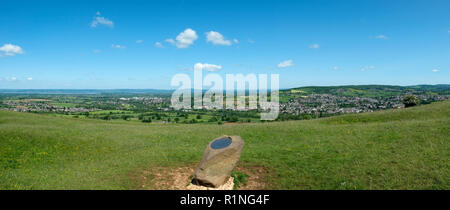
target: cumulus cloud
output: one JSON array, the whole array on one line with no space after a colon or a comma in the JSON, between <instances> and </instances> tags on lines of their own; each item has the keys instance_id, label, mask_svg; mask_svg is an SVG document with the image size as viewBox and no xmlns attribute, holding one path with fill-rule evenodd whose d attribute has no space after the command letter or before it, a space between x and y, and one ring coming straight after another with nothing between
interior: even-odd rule
<instances>
[{"instance_id":1,"label":"cumulus cloud","mask_svg":"<svg viewBox=\"0 0 450 210\"><path fill-rule=\"evenodd\" d=\"M371 65L369 66L365 66L361 68L361 71L372 70L376 67L373 66Z\"/></svg>"},{"instance_id":2,"label":"cumulus cloud","mask_svg":"<svg viewBox=\"0 0 450 210\"><path fill-rule=\"evenodd\" d=\"M104 17L100 16L101 15L100 12L97 12L96 15L91 23L91 27L95 28L96 27L99 25L104 25L112 28L113 26L114 28L114 22Z\"/></svg>"},{"instance_id":3,"label":"cumulus cloud","mask_svg":"<svg viewBox=\"0 0 450 210\"><path fill-rule=\"evenodd\" d=\"M200 70L213 71L217 71L223 68L221 67L223 66L213 64L203 63L196 63L194 66L194 70Z\"/></svg>"},{"instance_id":4,"label":"cumulus cloud","mask_svg":"<svg viewBox=\"0 0 450 210\"><path fill-rule=\"evenodd\" d=\"M214 31L208 31L210 32L206 32L207 43L208 42L210 42L214 44L215 45L224 45L228 46L231 45L231 41L225 39L223 35L218 32Z\"/></svg>"},{"instance_id":5,"label":"cumulus cloud","mask_svg":"<svg viewBox=\"0 0 450 210\"><path fill-rule=\"evenodd\" d=\"M182 32L177 36L175 40L171 39L166 39L165 41L170 43L174 45L178 48L187 48L194 43L195 39L196 41L198 37L195 31L190 28L188 28Z\"/></svg>"},{"instance_id":6,"label":"cumulus cloud","mask_svg":"<svg viewBox=\"0 0 450 210\"><path fill-rule=\"evenodd\" d=\"M284 68L289 67L294 65L293 62L293 60L288 60L284 61L278 64L277 67L280 68Z\"/></svg>"},{"instance_id":7,"label":"cumulus cloud","mask_svg":"<svg viewBox=\"0 0 450 210\"><path fill-rule=\"evenodd\" d=\"M384 39L385 40L389 38L385 35L379 35L374 38L379 39Z\"/></svg>"},{"instance_id":8,"label":"cumulus cloud","mask_svg":"<svg viewBox=\"0 0 450 210\"><path fill-rule=\"evenodd\" d=\"M34 79L32 77L28 77L27 79L28 81L32 81Z\"/></svg>"},{"instance_id":9,"label":"cumulus cloud","mask_svg":"<svg viewBox=\"0 0 450 210\"><path fill-rule=\"evenodd\" d=\"M0 55L13 56L17 54L22 54L24 53L23 49L19 46L11 44L4 44L4 45L0 47Z\"/></svg>"},{"instance_id":10,"label":"cumulus cloud","mask_svg":"<svg viewBox=\"0 0 450 210\"><path fill-rule=\"evenodd\" d=\"M438 72L440 70L436 69L433 69L432 72Z\"/></svg>"},{"instance_id":11,"label":"cumulus cloud","mask_svg":"<svg viewBox=\"0 0 450 210\"><path fill-rule=\"evenodd\" d=\"M112 44L112 48L120 49L124 49L127 47L125 46L116 44Z\"/></svg>"},{"instance_id":12,"label":"cumulus cloud","mask_svg":"<svg viewBox=\"0 0 450 210\"><path fill-rule=\"evenodd\" d=\"M155 45L155 47L159 48L163 48L165 47L161 44L163 43L157 42L153 45Z\"/></svg>"},{"instance_id":13,"label":"cumulus cloud","mask_svg":"<svg viewBox=\"0 0 450 210\"><path fill-rule=\"evenodd\" d=\"M320 48L320 45L319 44L313 44L308 47L312 49L316 49Z\"/></svg>"}]
</instances>

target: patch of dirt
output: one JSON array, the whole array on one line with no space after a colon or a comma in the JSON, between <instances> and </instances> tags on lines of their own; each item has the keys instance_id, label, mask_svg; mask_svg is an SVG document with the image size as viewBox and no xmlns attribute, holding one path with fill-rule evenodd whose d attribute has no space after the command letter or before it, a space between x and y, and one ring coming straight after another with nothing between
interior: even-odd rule
<instances>
[{"instance_id":1,"label":"patch of dirt","mask_svg":"<svg viewBox=\"0 0 450 210\"><path fill-rule=\"evenodd\" d=\"M260 190L264 189L268 186L268 182L267 184L266 179L268 174L268 170L266 168L259 166L248 166L244 167L239 166L234 169L234 170L248 174L249 176L245 185L239 187L238 189L241 190Z\"/></svg>"},{"instance_id":2,"label":"patch of dirt","mask_svg":"<svg viewBox=\"0 0 450 210\"><path fill-rule=\"evenodd\" d=\"M139 172L136 172L130 175L133 182L137 184L137 189L150 190L148 189L157 190L184 190L188 189L188 187L193 177L194 171L197 166L193 164L188 166L175 168L173 167L155 167L149 168ZM242 172L248 175L247 182L239 187L238 190L259 190L264 189L269 185L265 182L268 172L268 170L263 167L259 166L241 166L239 165L233 170L236 171Z\"/></svg>"},{"instance_id":3,"label":"patch of dirt","mask_svg":"<svg viewBox=\"0 0 450 210\"><path fill-rule=\"evenodd\" d=\"M222 185L216 188L210 187L208 187L197 185L192 184L192 183L188 185L186 189L191 190L233 190L234 184L234 179L233 177L229 177L229 179Z\"/></svg>"}]
</instances>

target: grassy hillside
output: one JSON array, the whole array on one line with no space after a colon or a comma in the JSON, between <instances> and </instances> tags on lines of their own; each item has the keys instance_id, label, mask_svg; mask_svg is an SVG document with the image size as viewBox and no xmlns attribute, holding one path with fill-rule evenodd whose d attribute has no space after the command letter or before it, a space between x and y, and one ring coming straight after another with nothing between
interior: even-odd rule
<instances>
[{"instance_id":1,"label":"grassy hillside","mask_svg":"<svg viewBox=\"0 0 450 210\"><path fill-rule=\"evenodd\" d=\"M210 124L195 124L165 125L80 119L70 119L34 114L0 111L0 189L139 189L138 184L131 179L131 174L154 167L165 167L176 168L185 165L192 165L200 161L203 151L210 140L223 134L243 136L245 144L240 163L242 168L255 166L267 168L268 172L265 181L268 189L450 189L450 101L443 102L407 109L348 115L314 120L262 123L216 125Z\"/></svg>"},{"instance_id":2,"label":"grassy hillside","mask_svg":"<svg viewBox=\"0 0 450 210\"><path fill-rule=\"evenodd\" d=\"M328 94L337 96L356 97L366 97L370 98L385 97L390 97L404 95L408 94L417 95L450 95L450 85L442 84L440 85L427 85L405 86L377 85L357 85L335 86L308 86L289 89L284 90L280 90L280 102L286 102L292 99L313 94Z\"/></svg>"}]
</instances>

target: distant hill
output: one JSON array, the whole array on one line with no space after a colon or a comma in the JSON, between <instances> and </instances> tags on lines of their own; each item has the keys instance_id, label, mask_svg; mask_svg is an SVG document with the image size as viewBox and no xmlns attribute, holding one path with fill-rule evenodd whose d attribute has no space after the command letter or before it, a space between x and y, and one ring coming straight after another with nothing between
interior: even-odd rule
<instances>
[{"instance_id":1,"label":"distant hill","mask_svg":"<svg viewBox=\"0 0 450 210\"><path fill-rule=\"evenodd\" d=\"M406 92L433 92L439 94L450 94L450 85L427 85L405 86L376 85L350 85L346 86L309 86L287 89L281 91L285 93L292 92L303 92L306 94L332 94L348 96L366 96L387 95L385 94L391 95L400 94Z\"/></svg>"},{"instance_id":2,"label":"distant hill","mask_svg":"<svg viewBox=\"0 0 450 210\"><path fill-rule=\"evenodd\" d=\"M17 94L106 94L117 93L128 94L126 93L132 94L155 93L170 93L174 90L152 89L0 89L0 93Z\"/></svg>"},{"instance_id":3,"label":"distant hill","mask_svg":"<svg viewBox=\"0 0 450 210\"><path fill-rule=\"evenodd\" d=\"M273 189L450 189L449 176L450 147L448 139L450 128L450 100L406 109L398 109L359 114L352 114L313 120L218 125L214 124L147 124L123 121L108 121L88 119L75 119L27 113L0 111L0 189L159 189L154 177L164 169L176 171L180 168L193 168L200 161L203 151L210 140L222 135L239 135L244 139L245 144L237 170L249 171L257 169L258 178L265 183L264 188ZM402 89L403 87L368 86L360 87L347 86L326 88L330 93L341 89L353 92L381 89ZM297 90L312 91L323 91L322 87L305 87Z\"/></svg>"},{"instance_id":4,"label":"distant hill","mask_svg":"<svg viewBox=\"0 0 450 210\"><path fill-rule=\"evenodd\" d=\"M380 94L396 94L407 91L433 92L439 94L450 94L450 85L446 84L439 84L437 85L426 85L404 86L378 85L357 85L335 86L308 86L279 90L283 94L293 93L295 92L309 94L340 94L348 96L353 96L357 95L366 96L364 95L373 96ZM97 94L126 93L135 94L158 93L171 93L175 90L161 89L0 89L0 93L25 94Z\"/></svg>"},{"instance_id":5,"label":"distant hill","mask_svg":"<svg viewBox=\"0 0 450 210\"><path fill-rule=\"evenodd\" d=\"M413 94L418 95L422 94L433 95L450 95L450 85L443 84L441 85L426 85L404 86L376 85L359 85L337 86L310 86L287 89L280 91L280 101L285 102L291 99L312 94L329 94L339 96L362 97L374 98L375 97L389 97L408 94Z\"/></svg>"}]
</instances>

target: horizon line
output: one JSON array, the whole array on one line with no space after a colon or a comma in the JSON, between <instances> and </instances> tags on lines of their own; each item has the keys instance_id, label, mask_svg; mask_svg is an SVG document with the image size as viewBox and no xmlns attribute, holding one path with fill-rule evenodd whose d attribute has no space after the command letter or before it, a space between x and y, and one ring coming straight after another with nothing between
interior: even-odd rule
<instances>
[{"instance_id":1,"label":"horizon line","mask_svg":"<svg viewBox=\"0 0 450 210\"><path fill-rule=\"evenodd\" d=\"M167 89L147 88L0 88L0 90L149 90L168 91L177 90L177 88L171 89ZM348 85L316 85L318 86L311 85L305 86L301 86L286 88L281 88L278 90L285 90L297 88L314 87L332 87L353 86L396 86L401 87L422 86L433 86L446 85L450 85L450 83L448 84L426 84L404 85L397 85L375 84L370 84ZM190 88L191 90L195 90L194 88ZM266 89L270 91L270 88ZM222 89L225 91L228 89ZM203 89L207 89L209 88L205 88ZM246 89L244 90L248 90L250 89Z\"/></svg>"}]
</instances>

